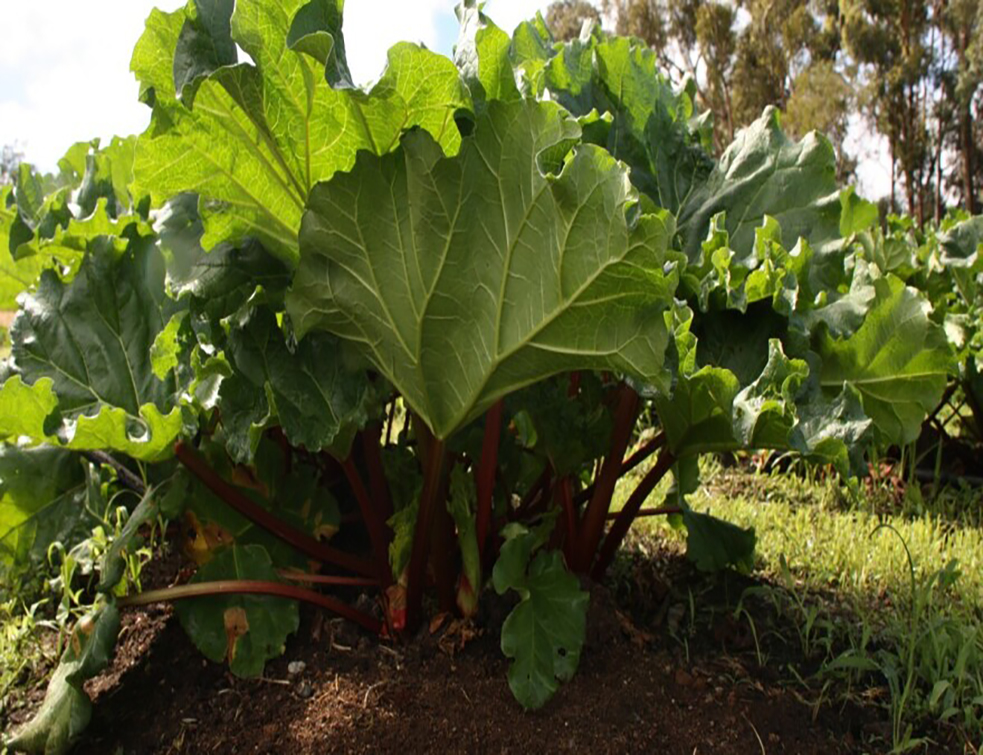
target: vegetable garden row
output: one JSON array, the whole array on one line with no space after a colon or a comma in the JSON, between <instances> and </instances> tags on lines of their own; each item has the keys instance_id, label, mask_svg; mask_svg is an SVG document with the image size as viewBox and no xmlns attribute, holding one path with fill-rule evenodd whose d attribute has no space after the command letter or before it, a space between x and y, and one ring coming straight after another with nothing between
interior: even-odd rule
<instances>
[{"instance_id":1,"label":"vegetable garden row","mask_svg":"<svg viewBox=\"0 0 983 755\"><path fill-rule=\"evenodd\" d=\"M660 509L687 531L688 556L703 570L751 567L755 534L689 508L701 454L766 449L830 466L847 479L864 473L870 452L913 443L949 385L956 382L981 423L981 218L955 217L925 232L896 217L881 226L876 206L836 186L833 148L820 134L793 143L770 109L714 160L708 119L694 109L692 88L673 89L644 45L590 28L569 44L554 43L540 18L520 25L510 38L467 0L459 9L461 35L452 60L407 42L391 48L383 77L369 90L352 86L341 30L342 0L192 0L176 13L153 12L131 59L152 123L140 137L77 145L63 159L58 177L36 175L26 164L0 196L0 233L9 247L0 284L0 307L18 308L0 392L0 568L10 586L41 568L51 543L81 544L106 511L125 504L129 517L100 554L94 586L38 715L8 746L30 752L64 752L86 727L92 706L81 685L107 665L125 606L174 599L181 623L202 653L242 676L258 676L298 626L298 600L313 603L391 639L413 634L431 607L472 617L486 588L519 596L500 638L514 695L524 708L541 707L578 668L588 598L580 578L602 579L641 506L666 474L674 483ZM148 527L176 521L198 569L185 585L138 594L133 561ZM643 463L648 469L621 510L611 511L617 480ZM371 609L338 596L353 585L378 598Z\"/></svg>"}]
</instances>

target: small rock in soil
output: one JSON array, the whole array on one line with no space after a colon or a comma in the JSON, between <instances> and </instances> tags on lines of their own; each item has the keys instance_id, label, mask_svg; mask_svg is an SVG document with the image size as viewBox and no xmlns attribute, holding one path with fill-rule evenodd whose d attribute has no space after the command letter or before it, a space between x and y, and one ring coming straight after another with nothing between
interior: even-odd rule
<instances>
[{"instance_id":1,"label":"small rock in soil","mask_svg":"<svg viewBox=\"0 0 983 755\"><path fill-rule=\"evenodd\" d=\"M287 669L288 675L293 676L298 676L302 674L305 670L306 666L305 662L301 661L294 661L289 663Z\"/></svg>"},{"instance_id":2,"label":"small rock in soil","mask_svg":"<svg viewBox=\"0 0 983 755\"><path fill-rule=\"evenodd\" d=\"M312 697L314 692L312 685L307 680L303 680L296 686L296 692L297 696L303 699L308 699Z\"/></svg>"}]
</instances>

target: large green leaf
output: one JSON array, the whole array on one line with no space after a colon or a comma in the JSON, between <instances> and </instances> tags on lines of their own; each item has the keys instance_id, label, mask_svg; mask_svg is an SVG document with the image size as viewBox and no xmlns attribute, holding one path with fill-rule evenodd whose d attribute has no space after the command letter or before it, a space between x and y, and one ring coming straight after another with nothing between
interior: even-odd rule
<instances>
[{"instance_id":1,"label":"large green leaf","mask_svg":"<svg viewBox=\"0 0 983 755\"><path fill-rule=\"evenodd\" d=\"M625 168L599 148L585 144L570 152L579 135L579 125L562 109L552 103L492 103L477 117L473 136L464 141L458 156L447 159L426 132L409 133L400 152L380 158L363 153L354 170L319 186L312 195L301 236L303 258L286 304L300 335L322 328L351 340L442 439L515 389L564 370L613 369L664 386L663 358L668 336L662 314L669 304L677 275L668 269L672 216L663 211L641 214Z\"/></svg>"},{"instance_id":2,"label":"large green leaf","mask_svg":"<svg viewBox=\"0 0 983 755\"><path fill-rule=\"evenodd\" d=\"M259 677L267 661L282 654L286 638L298 630L299 612L296 601L276 597L231 594L188 599L177 604L176 611L183 627L198 649L208 658L216 662L228 661L231 672L241 677ZM195 584L223 580L244 580L277 581L277 576L266 550L258 545L228 547L199 570L191 581Z\"/></svg>"},{"instance_id":3,"label":"large green leaf","mask_svg":"<svg viewBox=\"0 0 983 755\"><path fill-rule=\"evenodd\" d=\"M528 709L540 708L553 696L561 681L570 681L577 668L585 635L588 594L581 590L578 579L566 570L561 553L541 551L533 559L526 572L529 551L523 546L510 551L504 546L499 560L516 560L507 570L514 576L508 580L503 579L496 563L495 589L501 593L510 588L519 592L520 601L503 624L501 642L502 652L514 661L509 670L509 685L517 701ZM529 542L519 535L520 543Z\"/></svg>"},{"instance_id":4,"label":"large green leaf","mask_svg":"<svg viewBox=\"0 0 983 755\"><path fill-rule=\"evenodd\" d=\"M738 134L708 178L690 194L680 210L679 227L684 249L692 261L698 260L713 217L722 212L726 213L725 225L730 237L730 246L740 259L750 255L754 245L756 228L760 226L765 215L775 218L781 226L784 243L791 246L802 236L818 251L839 237L842 207L835 179L835 155L828 140L814 132L799 142L790 141L781 131L778 111L770 107L759 119Z\"/></svg>"},{"instance_id":5,"label":"large green leaf","mask_svg":"<svg viewBox=\"0 0 983 755\"><path fill-rule=\"evenodd\" d=\"M692 128L692 92L675 92L659 71L657 53L637 40L595 34L563 45L546 67L546 85L552 96L576 115L583 116L593 111L612 114L611 126L598 134L597 142L631 167L631 180L638 189L647 194L659 205L675 213L706 180L713 166L711 157L701 144L701 134Z\"/></svg>"},{"instance_id":6,"label":"large green leaf","mask_svg":"<svg viewBox=\"0 0 983 755\"><path fill-rule=\"evenodd\" d=\"M510 57L511 38L482 13L476 0L464 0L456 9L461 29L454 53L454 60L477 103L493 100L516 100L521 96L516 85L512 61Z\"/></svg>"},{"instance_id":7,"label":"large green leaf","mask_svg":"<svg viewBox=\"0 0 983 755\"><path fill-rule=\"evenodd\" d=\"M338 340L327 334L313 334L291 349L272 312L264 308L254 310L245 322L232 327L228 340L227 355L236 371L221 384L219 404L230 452L237 461L251 461L263 429L277 422L293 445L315 452L337 445L340 456L345 456L355 431L365 422L369 388L366 373L345 366Z\"/></svg>"},{"instance_id":8,"label":"large green leaf","mask_svg":"<svg viewBox=\"0 0 983 755\"><path fill-rule=\"evenodd\" d=\"M60 442L74 449L98 448L118 450L136 458L155 459L164 454L181 430L181 413L175 402L179 387L173 374L166 380L159 380L153 372L150 355L154 341L180 306L164 294L164 268L159 254L149 243L138 243L121 256L110 250L90 252L72 283L65 284L53 271L45 271L36 292L28 296L12 328L12 354L17 374L8 380L0 394L0 428L6 437L26 436L37 442ZM20 406L11 404L28 392L31 400Z\"/></svg>"},{"instance_id":9,"label":"large green leaf","mask_svg":"<svg viewBox=\"0 0 983 755\"><path fill-rule=\"evenodd\" d=\"M91 717L92 704L82 685L107 666L119 631L119 613L115 605L104 605L81 619L72 633L58 666L49 682L42 705L34 717L17 735L2 743L15 752L25 752L34 755L65 755L87 726Z\"/></svg>"},{"instance_id":10,"label":"large green leaf","mask_svg":"<svg viewBox=\"0 0 983 755\"><path fill-rule=\"evenodd\" d=\"M822 361L821 384L828 391L839 392L846 383L860 393L865 413L871 418L882 440L891 443L909 443L917 438L924 419L938 405L950 374L955 372L955 363L943 328L930 319L931 306L921 295L891 275L873 280L877 298L859 329L847 338L835 339L824 331L820 332L817 350Z\"/></svg>"},{"instance_id":11,"label":"large green leaf","mask_svg":"<svg viewBox=\"0 0 983 755\"><path fill-rule=\"evenodd\" d=\"M205 20L201 2L170 14L153 12L130 64L141 83L144 99L154 106L154 122L137 146L135 170L137 193L149 193L155 206L184 191L200 194L206 231L203 242L207 249L224 240L238 245L248 235L257 239L288 263L297 262L297 234L309 191L314 184L352 166L358 149L383 153L395 147L403 130L418 126L431 132L447 152L455 152L460 139L453 117L456 110L468 107L468 95L452 62L417 45L399 44L389 52L389 67L370 93L343 86L346 77L339 0L238 0L230 20L231 3L207 3L212 13ZM255 62L234 64L234 44L238 44ZM174 77L179 78L185 102L179 102Z\"/></svg>"},{"instance_id":12,"label":"large green leaf","mask_svg":"<svg viewBox=\"0 0 983 755\"><path fill-rule=\"evenodd\" d=\"M0 187L0 310L13 310L17 308L16 297L35 283L43 267L42 261L34 258L14 260L9 251L11 232L17 216L17 210L14 201L12 186Z\"/></svg>"},{"instance_id":13,"label":"large green leaf","mask_svg":"<svg viewBox=\"0 0 983 755\"><path fill-rule=\"evenodd\" d=\"M39 568L46 563L48 547L57 541L69 548L89 536L93 527L100 523L101 507L93 500L93 513L86 508L88 492L85 470L77 454L48 446L28 449L5 445L0 448L0 571L8 575L7 585L13 586L13 575Z\"/></svg>"}]
</instances>

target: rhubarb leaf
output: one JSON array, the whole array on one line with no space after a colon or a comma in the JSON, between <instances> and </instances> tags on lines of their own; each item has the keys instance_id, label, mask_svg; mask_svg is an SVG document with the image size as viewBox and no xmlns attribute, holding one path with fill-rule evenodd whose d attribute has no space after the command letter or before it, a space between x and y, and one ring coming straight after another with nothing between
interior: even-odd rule
<instances>
[{"instance_id":1,"label":"rhubarb leaf","mask_svg":"<svg viewBox=\"0 0 983 755\"><path fill-rule=\"evenodd\" d=\"M154 108L154 123L138 142L134 169L137 194L149 194L155 207L182 191L199 194L205 229L203 244L208 250L223 241L238 245L250 236L290 265L298 262L297 233L311 186L353 166L358 149L384 153L397 145L401 131L417 126L430 131L448 153L455 151L460 139L453 117L457 109L469 107L466 90L452 62L419 46L401 42L389 52L389 66L371 92L347 87L338 0L238 0L229 20L232 3L222 3L208 20L191 5L172 14L152 13L130 64L141 83L144 100ZM254 63L235 63L236 44L248 54Z\"/></svg>"},{"instance_id":2,"label":"rhubarb leaf","mask_svg":"<svg viewBox=\"0 0 983 755\"><path fill-rule=\"evenodd\" d=\"M4 444L0 449L0 571L4 576L5 585L12 586L20 575L41 568L46 564L49 545L59 541L68 549L90 536L92 528L100 522L85 504L90 491L86 483L86 471L76 454L48 446L29 449ZM100 501L91 501L91 511L102 513Z\"/></svg>"},{"instance_id":3,"label":"rhubarb leaf","mask_svg":"<svg viewBox=\"0 0 983 755\"><path fill-rule=\"evenodd\" d=\"M312 335L298 345L290 346L272 311L262 308L253 311L246 322L232 327L228 340L227 355L235 371L221 385L219 407L222 413L230 454L238 461L251 461L262 431L276 422L280 425L291 444L315 452L335 446L340 457L345 457L355 431L366 421L369 387L364 372L351 370L345 365L337 338L321 333Z\"/></svg>"},{"instance_id":4,"label":"rhubarb leaf","mask_svg":"<svg viewBox=\"0 0 983 755\"><path fill-rule=\"evenodd\" d=\"M74 280L66 285L53 271L45 271L36 292L29 295L11 330L14 377L29 387L33 397L31 412L20 413L20 408L6 403L24 393L22 384L0 393L0 415L3 433L9 437L26 436L36 442L59 442L72 448L118 450L136 458L155 459L165 455L182 428L180 408L176 406L177 380L173 370L166 381L155 376L150 357L153 344L180 306L165 296L163 262L154 247L142 242L120 256L109 250L89 253ZM51 406L56 401L39 434L38 415L42 408Z\"/></svg>"},{"instance_id":5,"label":"rhubarb leaf","mask_svg":"<svg viewBox=\"0 0 983 755\"><path fill-rule=\"evenodd\" d=\"M666 386L663 361L668 335L662 313L670 304L676 276L667 247L673 228L672 216L663 211L641 212L624 167L599 148L585 144L570 152L581 130L565 111L552 103L490 102L456 157L445 158L430 136L421 131L406 135L400 151L380 158L363 152L353 170L315 188L301 234L303 257L286 305L300 336L321 328L351 340L441 438L446 438L507 393L553 374L580 369L624 371L647 383Z\"/></svg>"},{"instance_id":6,"label":"rhubarb leaf","mask_svg":"<svg viewBox=\"0 0 983 755\"><path fill-rule=\"evenodd\" d=\"M892 275L873 280L876 297L862 325L849 338L835 339L824 330L819 332L817 350L822 361L821 385L828 392L840 392L846 383L860 393L865 413L871 418L881 440L887 443L907 444L917 439L925 417L937 407L950 375L954 374L956 366L943 328L930 320L931 306L920 294Z\"/></svg>"},{"instance_id":7,"label":"rhubarb leaf","mask_svg":"<svg viewBox=\"0 0 983 755\"><path fill-rule=\"evenodd\" d=\"M298 630L299 612L296 601L278 597L230 594L226 595L191 598L178 603L176 609L180 622L197 648L209 659L216 662L227 661L230 669L237 677L251 678L260 676L267 661L282 654L287 637ZM268 554L260 545L228 547L200 569L190 583L197 584L225 580L250 580L276 582L278 578Z\"/></svg>"},{"instance_id":8,"label":"rhubarb leaf","mask_svg":"<svg viewBox=\"0 0 983 755\"><path fill-rule=\"evenodd\" d=\"M706 239L712 218L719 213L725 213L725 227L729 234L731 247L741 260L753 251L756 230L768 214L780 223L784 242L791 246L802 236L818 251L839 237L842 208L835 178L835 155L827 138L812 133L799 142L792 141L781 132L778 110L769 107L759 119L738 133L708 177L688 196L679 213L679 228L684 250L694 263L700 259L702 242Z\"/></svg>"},{"instance_id":9,"label":"rhubarb leaf","mask_svg":"<svg viewBox=\"0 0 983 755\"><path fill-rule=\"evenodd\" d=\"M28 724L13 738L2 743L13 752L25 752L34 755L65 755L89 724L92 712L91 700L83 688L84 683L95 676L107 666L119 632L119 611L114 605L104 605L79 620L69 639L67 646L49 683L41 707Z\"/></svg>"},{"instance_id":10,"label":"rhubarb leaf","mask_svg":"<svg viewBox=\"0 0 983 755\"><path fill-rule=\"evenodd\" d=\"M559 687L559 682L570 680L577 669L585 636L588 593L580 589L579 579L566 570L561 553L541 551L533 559L527 574L512 587L520 594L520 603L515 607L502 626L501 647L504 654L513 661L508 672L509 685L517 701L527 709L539 709L550 699Z\"/></svg>"}]
</instances>

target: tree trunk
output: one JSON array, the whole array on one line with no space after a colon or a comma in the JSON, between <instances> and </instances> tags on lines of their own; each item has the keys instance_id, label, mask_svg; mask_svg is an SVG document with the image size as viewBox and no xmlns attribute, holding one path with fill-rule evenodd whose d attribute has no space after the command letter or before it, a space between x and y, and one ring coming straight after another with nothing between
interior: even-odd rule
<instances>
[{"instance_id":1,"label":"tree trunk","mask_svg":"<svg viewBox=\"0 0 983 755\"><path fill-rule=\"evenodd\" d=\"M959 111L960 146L963 158L963 185L965 209L971 214L976 214L978 209L976 201L974 181L975 163L975 143L973 130L973 120L971 108L971 98L967 98L966 102L960 104ZM963 68L969 40L969 30L959 36L959 52L960 68Z\"/></svg>"}]
</instances>

